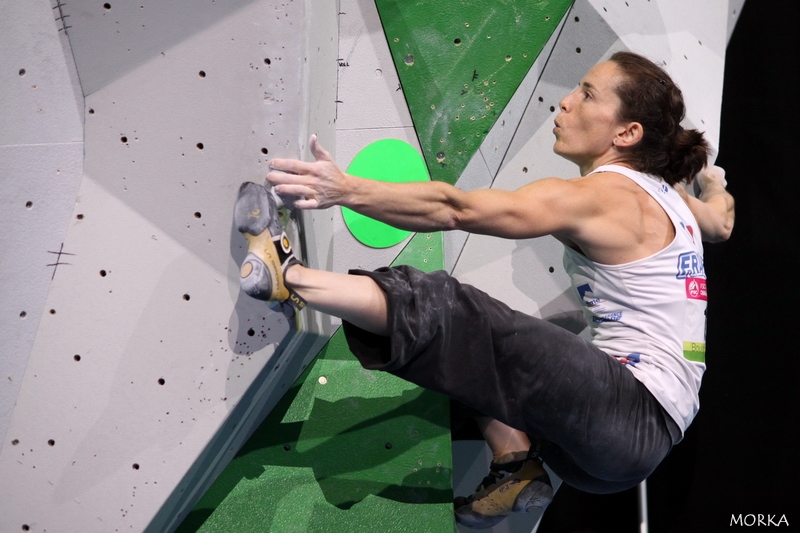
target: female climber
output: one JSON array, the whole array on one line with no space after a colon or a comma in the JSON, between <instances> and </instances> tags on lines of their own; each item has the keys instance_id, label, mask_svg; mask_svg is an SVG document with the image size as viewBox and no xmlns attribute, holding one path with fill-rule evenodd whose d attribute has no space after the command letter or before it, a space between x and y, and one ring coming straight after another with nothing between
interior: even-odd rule
<instances>
[{"instance_id":1,"label":"female climber","mask_svg":"<svg viewBox=\"0 0 800 533\"><path fill-rule=\"evenodd\" d=\"M513 191L493 189L466 192L443 182L385 183L344 174L313 136L310 145L315 162L272 159L266 187L248 182L241 187L235 210L236 224L251 244L241 271L243 290L258 299L292 301L341 318L350 349L365 368L383 370L450 397L473 409L493 455L490 473L472 496L455 499L456 520L470 527L491 527L510 514L548 505L553 491L542 460L565 482L581 490L602 493L625 490L647 478L681 438L698 410L698 393L704 368L707 291L702 242L728 239L734 220L733 198L725 191L724 170L708 165L709 147L701 132L681 127L685 112L682 93L664 70L639 55L621 51L590 69L574 91L563 98L554 125L554 152L579 166L580 178L542 178ZM404 266L345 274L309 269L296 260L278 222L273 194L297 196L296 208L321 209L339 205L405 230L424 232L456 229L510 239L525 239L551 235L564 244L564 265L591 332L590 341L543 320L519 312L443 272L426 273ZM683 187L697 178L701 192L697 197L687 194Z\"/></svg>"}]
</instances>

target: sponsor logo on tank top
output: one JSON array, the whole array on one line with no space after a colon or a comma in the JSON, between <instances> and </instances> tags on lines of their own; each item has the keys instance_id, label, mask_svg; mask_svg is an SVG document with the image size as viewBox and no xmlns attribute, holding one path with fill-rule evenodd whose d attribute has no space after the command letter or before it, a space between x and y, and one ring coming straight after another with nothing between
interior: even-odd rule
<instances>
[{"instance_id":1,"label":"sponsor logo on tank top","mask_svg":"<svg viewBox=\"0 0 800 533\"><path fill-rule=\"evenodd\" d=\"M606 300L599 298L586 297L587 293L593 293L590 285L587 283L576 287L576 288L582 301L593 313L592 321L596 324L600 324L604 322L617 322L621 320L623 315L622 311L603 314L607 309L603 304Z\"/></svg>"},{"instance_id":2,"label":"sponsor logo on tank top","mask_svg":"<svg viewBox=\"0 0 800 533\"><path fill-rule=\"evenodd\" d=\"M681 253L678 257L677 270L676 279L697 278L706 278L702 259L698 253L694 251Z\"/></svg>"},{"instance_id":3,"label":"sponsor logo on tank top","mask_svg":"<svg viewBox=\"0 0 800 533\"><path fill-rule=\"evenodd\" d=\"M688 299L708 300L707 287L706 279L689 277L685 279L686 287L686 295Z\"/></svg>"}]
</instances>

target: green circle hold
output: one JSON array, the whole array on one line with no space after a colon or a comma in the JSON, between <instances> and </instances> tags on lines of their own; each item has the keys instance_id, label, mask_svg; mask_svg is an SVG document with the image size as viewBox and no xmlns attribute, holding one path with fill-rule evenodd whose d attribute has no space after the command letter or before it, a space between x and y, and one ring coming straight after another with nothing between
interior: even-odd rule
<instances>
[{"instance_id":1,"label":"green circle hold","mask_svg":"<svg viewBox=\"0 0 800 533\"><path fill-rule=\"evenodd\" d=\"M387 182L421 182L430 180L424 160L414 147L403 141L395 139L384 139L367 145L353 159L346 172L352 175ZM400 243L412 233L399 229L346 208L342 206L342 213L346 225L354 237L363 244L375 248L387 248Z\"/></svg>"}]
</instances>

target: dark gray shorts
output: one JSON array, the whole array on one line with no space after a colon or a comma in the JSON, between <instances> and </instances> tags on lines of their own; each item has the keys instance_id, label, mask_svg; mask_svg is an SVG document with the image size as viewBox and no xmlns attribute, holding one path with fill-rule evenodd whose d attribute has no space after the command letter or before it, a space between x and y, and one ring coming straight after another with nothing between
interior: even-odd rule
<instances>
[{"instance_id":1,"label":"dark gray shorts","mask_svg":"<svg viewBox=\"0 0 800 533\"><path fill-rule=\"evenodd\" d=\"M388 296L390 337L374 335L345 322L343 326L350 348L365 368L386 371L428 389L440 392L475 410L525 432L541 444L541 456L559 477L580 490L598 493L616 492L635 486L651 473L682 437L678 427L648 390L621 363L576 335L549 322L517 312L470 285L463 284L443 271L426 274L407 265L370 271L350 271L374 279Z\"/></svg>"}]
</instances>

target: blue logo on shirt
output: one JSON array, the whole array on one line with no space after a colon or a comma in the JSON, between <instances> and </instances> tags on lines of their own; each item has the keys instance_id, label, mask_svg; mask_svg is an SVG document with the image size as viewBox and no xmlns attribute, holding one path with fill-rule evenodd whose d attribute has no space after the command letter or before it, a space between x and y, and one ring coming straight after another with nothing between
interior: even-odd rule
<instances>
[{"instance_id":1,"label":"blue logo on shirt","mask_svg":"<svg viewBox=\"0 0 800 533\"><path fill-rule=\"evenodd\" d=\"M677 271L676 279L684 279L689 277L698 278L706 278L702 259L696 251L681 253L678 258Z\"/></svg>"},{"instance_id":2,"label":"blue logo on shirt","mask_svg":"<svg viewBox=\"0 0 800 533\"><path fill-rule=\"evenodd\" d=\"M599 324L605 322L616 322L621 320L622 316L622 311L616 312L600 316L596 316L592 317L593 322Z\"/></svg>"}]
</instances>

